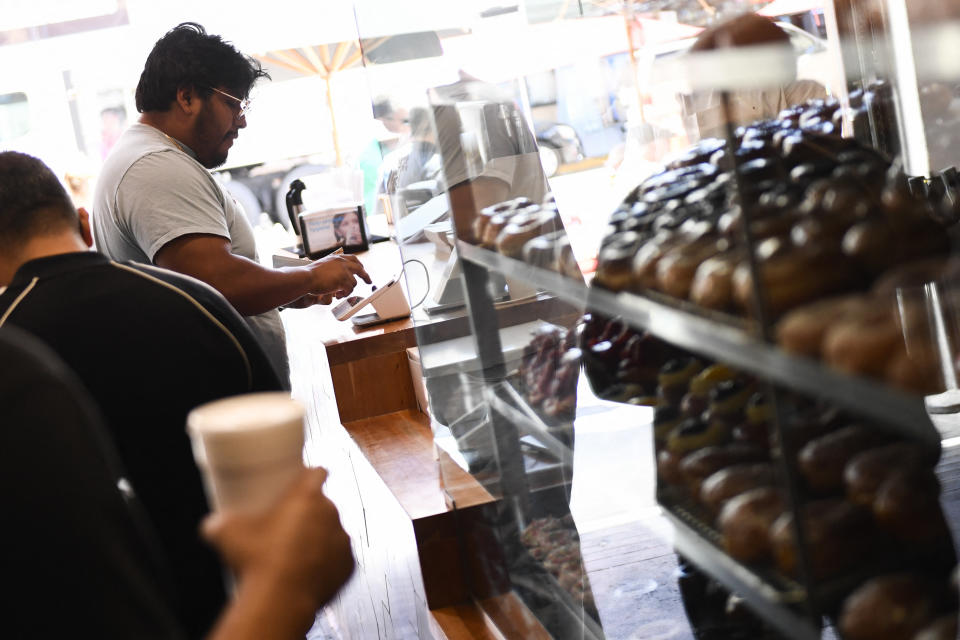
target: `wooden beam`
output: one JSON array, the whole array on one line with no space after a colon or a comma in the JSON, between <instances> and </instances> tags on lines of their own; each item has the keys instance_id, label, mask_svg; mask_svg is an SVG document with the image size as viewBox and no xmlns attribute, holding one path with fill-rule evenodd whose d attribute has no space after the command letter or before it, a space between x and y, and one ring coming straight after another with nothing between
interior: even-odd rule
<instances>
[{"instance_id":1,"label":"wooden beam","mask_svg":"<svg viewBox=\"0 0 960 640\"><path fill-rule=\"evenodd\" d=\"M331 69L331 61L328 44L324 44L317 47L317 48L324 67L329 70Z\"/></svg>"},{"instance_id":2,"label":"wooden beam","mask_svg":"<svg viewBox=\"0 0 960 640\"><path fill-rule=\"evenodd\" d=\"M254 56L264 64L268 66L275 66L287 69L299 73L305 73L309 75L313 75L313 73L305 69L300 65L295 64L267 55L258 55Z\"/></svg>"},{"instance_id":3,"label":"wooden beam","mask_svg":"<svg viewBox=\"0 0 960 640\"><path fill-rule=\"evenodd\" d=\"M351 46L354 46L354 43L345 41L337 44L337 47L335 51L331 65L331 69L334 71L338 71L342 70L341 64L348 53Z\"/></svg>"},{"instance_id":4,"label":"wooden beam","mask_svg":"<svg viewBox=\"0 0 960 640\"><path fill-rule=\"evenodd\" d=\"M363 50L357 49L344 61L342 65L341 70L349 69L356 65L362 58L364 54Z\"/></svg>"},{"instance_id":5,"label":"wooden beam","mask_svg":"<svg viewBox=\"0 0 960 640\"><path fill-rule=\"evenodd\" d=\"M293 56L302 61L302 63L312 69L316 75L321 75L327 70L313 64L310 59L306 56L302 50L298 49L292 49L291 52Z\"/></svg>"},{"instance_id":6,"label":"wooden beam","mask_svg":"<svg viewBox=\"0 0 960 640\"><path fill-rule=\"evenodd\" d=\"M389 40L389 37L381 37L374 39L368 40L368 44L366 47L362 48L364 55L375 50Z\"/></svg>"},{"instance_id":7,"label":"wooden beam","mask_svg":"<svg viewBox=\"0 0 960 640\"><path fill-rule=\"evenodd\" d=\"M288 50L275 50L270 52L270 56L285 63L288 67L298 71L306 75L318 75L317 70L303 60L302 56L292 56Z\"/></svg>"},{"instance_id":8,"label":"wooden beam","mask_svg":"<svg viewBox=\"0 0 960 640\"><path fill-rule=\"evenodd\" d=\"M323 62L318 55L316 49L311 46L303 49L303 52L315 68L322 69L328 74L330 70Z\"/></svg>"}]
</instances>

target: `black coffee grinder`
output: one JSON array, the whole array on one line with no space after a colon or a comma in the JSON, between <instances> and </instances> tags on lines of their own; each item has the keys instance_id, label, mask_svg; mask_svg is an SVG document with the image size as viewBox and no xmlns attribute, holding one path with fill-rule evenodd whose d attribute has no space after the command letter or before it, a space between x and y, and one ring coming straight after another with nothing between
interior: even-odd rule
<instances>
[{"instance_id":1,"label":"black coffee grinder","mask_svg":"<svg viewBox=\"0 0 960 640\"><path fill-rule=\"evenodd\" d=\"M295 251L300 256L305 256L301 234L300 222L299 215L304 209L302 198L302 192L307 186L299 179L295 179L291 183L285 197L286 208L293 230L297 237Z\"/></svg>"}]
</instances>

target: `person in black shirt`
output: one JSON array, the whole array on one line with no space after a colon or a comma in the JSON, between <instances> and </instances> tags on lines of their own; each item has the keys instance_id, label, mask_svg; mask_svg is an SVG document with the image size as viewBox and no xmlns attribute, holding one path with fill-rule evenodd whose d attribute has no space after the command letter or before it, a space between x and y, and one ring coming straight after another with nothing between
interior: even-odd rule
<instances>
[{"instance_id":1,"label":"person in black shirt","mask_svg":"<svg viewBox=\"0 0 960 640\"><path fill-rule=\"evenodd\" d=\"M179 640L188 636L176 614L173 587L163 550L130 485L97 409L74 374L46 345L23 331L11 327L0 329L0 489L5 527L0 528L0 566L11 593L0 601L4 637L16 640L62 636ZM204 535L223 553L239 583L235 600L224 610L208 640L251 640L269 637L284 640L303 638L319 608L329 601L354 569L350 540L341 527L335 506L321 493L326 471L314 469L305 472L267 513L257 516L220 513L204 521Z\"/></svg>"},{"instance_id":2,"label":"person in black shirt","mask_svg":"<svg viewBox=\"0 0 960 640\"><path fill-rule=\"evenodd\" d=\"M165 554L170 559L178 611L191 638L205 634L225 602L222 568L214 553L199 539L198 526L208 510L199 472L195 465L185 427L187 412L205 402L240 393L280 390L282 386L261 347L239 315L215 289L195 279L150 266L115 262L88 250L92 243L87 212L75 209L59 180L40 160L14 151L0 153L0 286L9 285L0 296L0 327L15 325L42 339L75 371L105 415L105 421L131 481L156 528Z\"/></svg>"}]
</instances>

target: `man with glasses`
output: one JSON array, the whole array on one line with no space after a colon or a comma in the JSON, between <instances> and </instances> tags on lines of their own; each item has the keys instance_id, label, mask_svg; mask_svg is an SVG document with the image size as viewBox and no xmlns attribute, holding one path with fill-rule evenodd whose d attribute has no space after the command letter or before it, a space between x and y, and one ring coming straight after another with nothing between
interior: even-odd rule
<instances>
[{"instance_id":1,"label":"man with glasses","mask_svg":"<svg viewBox=\"0 0 960 640\"><path fill-rule=\"evenodd\" d=\"M247 96L257 80L268 75L257 62L195 23L181 23L158 40L147 59L135 94L140 120L123 133L103 165L94 193L93 228L97 248L113 259L150 263L195 277L217 288L246 319L263 345L283 381L289 379L285 338L277 307L303 307L349 295L359 278L371 282L361 263L354 256L332 255L306 266L271 269L259 265L253 231L239 204L221 187L208 170L224 164L234 140L246 125L245 116L251 105Z\"/></svg>"}]
</instances>

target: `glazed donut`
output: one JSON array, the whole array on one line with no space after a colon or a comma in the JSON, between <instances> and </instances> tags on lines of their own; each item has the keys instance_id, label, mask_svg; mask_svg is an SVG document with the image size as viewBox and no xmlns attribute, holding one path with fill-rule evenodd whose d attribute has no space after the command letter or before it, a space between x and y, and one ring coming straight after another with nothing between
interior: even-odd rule
<instances>
[{"instance_id":1,"label":"glazed donut","mask_svg":"<svg viewBox=\"0 0 960 640\"><path fill-rule=\"evenodd\" d=\"M658 375L658 396L666 405L679 406L683 397L688 392L690 380L703 370L703 365L696 357L684 357L670 360L662 367Z\"/></svg>"},{"instance_id":2,"label":"glazed donut","mask_svg":"<svg viewBox=\"0 0 960 640\"><path fill-rule=\"evenodd\" d=\"M775 330L777 343L785 350L792 353L814 357L820 357L825 335L832 326L845 318L864 313L871 305L866 296L859 294L832 297L799 307L789 312L777 323Z\"/></svg>"},{"instance_id":3,"label":"glazed donut","mask_svg":"<svg viewBox=\"0 0 960 640\"><path fill-rule=\"evenodd\" d=\"M544 269L554 271L569 277L582 278L577 264L573 255L568 236L565 230L561 229L532 239L522 246L523 262Z\"/></svg>"},{"instance_id":4,"label":"glazed donut","mask_svg":"<svg viewBox=\"0 0 960 640\"><path fill-rule=\"evenodd\" d=\"M862 218L854 209L839 215L824 215L807 217L797 222L790 231L790 236L794 245L798 247L828 247L837 252L841 251L844 236L847 231Z\"/></svg>"},{"instance_id":5,"label":"glazed donut","mask_svg":"<svg viewBox=\"0 0 960 640\"><path fill-rule=\"evenodd\" d=\"M671 451L679 455L684 455L701 448L722 443L728 439L730 434L729 430L719 423L713 424L699 418L687 418L676 427L668 433L666 446Z\"/></svg>"},{"instance_id":6,"label":"glazed donut","mask_svg":"<svg viewBox=\"0 0 960 640\"><path fill-rule=\"evenodd\" d=\"M924 344L917 344L908 349L903 343L897 345L887 361L883 374L884 381L893 386L923 396L936 394L945 391L941 366L941 358L932 345L928 342Z\"/></svg>"},{"instance_id":7,"label":"glazed donut","mask_svg":"<svg viewBox=\"0 0 960 640\"><path fill-rule=\"evenodd\" d=\"M756 462L767 460L767 452L761 448L741 443L707 446L686 455L680 462L680 472L692 496L699 497L701 493L701 485L706 478L724 468L736 464Z\"/></svg>"},{"instance_id":8,"label":"glazed donut","mask_svg":"<svg viewBox=\"0 0 960 640\"><path fill-rule=\"evenodd\" d=\"M707 162L714 153L725 148L726 141L716 138L705 138L688 148L665 160L666 167L669 169L676 169L698 165Z\"/></svg>"},{"instance_id":9,"label":"glazed donut","mask_svg":"<svg viewBox=\"0 0 960 640\"><path fill-rule=\"evenodd\" d=\"M930 220L903 221L906 225L894 220L874 218L859 223L851 227L844 236L842 244L843 252L850 257L865 271L875 276L880 274L894 266L909 260L941 254L949 250L948 236L943 228Z\"/></svg>"},{"instance_id":10,"label":"glazed donut","mask_svg":"<svg viewBox=\"0 0 960 640\"><path fill-rule=\"evenodd\" d=\"M562 225L556 211L551 209L532 207L511 218L496 238L496 248L502 255L518 258L522 256L523 246L534 237L557 231Z\"/></svg>"},{"instance_id":11,"label":"glazed donut","mask_svg":"<svg viewBox=\"0 0 960 640\"><path fill-rule=\"evenodd\" d=\"M482 242L485 235L487 226L494 216L505 214L508 218L510 214L519 208L523 208L532 204L527 198L518 198L516 199L503 202L485 208L480 211L478 216L474 219L472 228L473 234L472 242Z\"/></svg>"},{"instance_id":12,"label":"glazed donut","mask_svg":"<svg viewBox=\"0 0 960 640\"><path fill-rule=\"evenodd\" d=\"M641 235L635 232L628 232L618 234L601 248L598 257L598 266L593 283L605 289L616 292L630 289L633 278L633 265L635 256L645 241Z\"/></svg>"},{"instance_id":13,"label":"glazed donut","mask_svg":"<svg viewBox=\"0 0 960 640\"><path fill-rule=\"evenodd\" d=\"M896 470L921 466L931 466L936 463L937 456L919 445L914 443L901 442L869 449L857 454L851 458L845 467L843 477L848 499L857 504L872 508L878 490L881 484Z\"/></svg>"},{"instance_id":14,"label":"glazed donut","mask_svg":"<svg viewBox=\"0 0 960 640\"><path fill-rule=\"evenodd\" d=\"M950 534L939 501L939 482L933 470L928 467L917 467L896 470L886 477L877 490L873 505L873 513L879 525L899 540L925 546L949 544Z\"/></svg>"},{"instance_id":15,"label":"glazed donut","mask_svg":"<svg viewBox=\"0 0 960 640\"><path fill-rule=\"evenodd\" d=\"M846 465L854 455L871 448L884 444L884 437L873 430L857 425L852 425L813 439L803 446L798 455L799 469L807 484L813 491L824 493L837 491L843 488L843 476Z\"/></svg>"},{"instance_id":16,"label":"glazed donut","mask_svg":"<svg viewBox=\"0 0 960 640\"><path fill-rule=\"evenodd\" d=\"M756 384L737 379L721 381L709 391L709 403L706 415L708 420L721 422L730 429L742 421L745 408L748 401L755 391Z\"/></svg>"},{"instance_id":17,"label":"glazed donut","mask_svg":"<svg viewBox=\"0 0 960 640\"><path fill-rule=\"evenodd\" d=\"M872 549L872 523L870 510L841 499L824 499L805 504L800 509L803 518L806 547L814 580L821 580L840 574L856 566L868 556ZM798 568L797 546L794 534L794 514L786 511L771 525L770 534L774 556L778 569L785 574L795 576Z\"/></svg>"},{"instance_id":18,"label":"glazed donut","mask_svg":"<svg viewBox=\"0 0 960 640\"><path fill-rule=\"evenodd\" d=\"M681 400L681 409L686 416L693 417L700 417L709 405L709 394L711 389L721 382L734 379L737 373L725 364L715 364L706 368L690 380L688 391Z\"/></svg>"},{"instance_id":19,"label":"glazed donut","mask_svg":"<svg viewBox=\"0 0 960 640\"><path fill-rule=\"evenodd\" d=\"M783 435L786 440L784 449L796 458L803 447L812 441L848 425L850 421L834 407L822 413L815 412L792 417L783 424ZM770 447L781 447L778 436L774 431L771 435Z\"/></svg>"},{"instance_id":20,"label":"glazed donut","mask_svg":"<svg viewBox=\"0 0 960 640\"><path fill-rule=\"evenodd\" d=\"M656 406L653 419L654 437L656 443L661 444L666 442L667 438L671 431L678 427L682 419L682 415L677 407L668 405L661 404Z\"/></svg>"},{"instance_id":21,"label":"glazed donut","mask_svg":"<svg viewBox=\"0 0 960 640\"><path fill-rule=\"evenodd\" d=\"M769 486L749 490L730 499L722 508L717 522L722 536L723 547L730 556L745 563L753 563L766 560L771 552L769 532L771 525L785 511L787 503L784 492L780 489Z\"/></svg>"},{"instance_id":22,"label":"glazed donut","mask_svg":"<svg viewBox=\"0 0 960 640\"><path fill-rule=\"evenodd\" d=\"M647 289L656 289L658 285L657 276L657 267L660 260L674 247L682 243L683 239L681 235L670 232L660 232L641 246L635 255L632 270L633 290L640 291Z\"/></svg>"},{"instance_id":23,"label":"glazed donut","mask_svg":"<svg viewBox=\"0 0 960 640\"><path fill-rule=\"evenodd\" d=\"M744 257L744 251L740 249L733 249L713 256L703 261L697 268L690 286L690 299L695 303L703 307L720 311L728 310L733 304L733 292L732 281L733 273L737 265Z\"/></svg>"},{"instance_id":24,"label":"glazed donut","mask_svg":"<svg viewBox=\"0 0 960 640\"><path fill-rule=\"evenodd\" d=\"M796 210L778 210L751 218L750 225L751 235L755 241L765 240L769 238L787 236L795 224L803 218ZM718 230L733 242L738 243L743 242L743 217L742 210L738 207L730 210L721 215L718 222Z\"/></svg>"},{"instance_id":25,"label":"glazed donut","mask_svg":"<svg viewBox=\"0 0 960 640\"><path fill-rule=\"evenodd\" d=\"M899 573L886 575L868 580L845 599L839 618L839 627L843 637L849 640L910 640L934 617L936 610L935 590L928 580L916 574Z\"/></svg>"},{"instance_id":26,"label":"glazed donut","mask_svg":"<svg viewBox=\"0 0 960 640\"><path fill-rule=\"evenodd\" d=\"M679 468L681 456L672 452L667 449L663 449L657 453L657 467L658 477L663 483L676 486L683 485L683 477L680 472Z\"/></svg>"},{"instance_id":27,"label":"glazed donut","mask_svg":"<svg viewBox=\"0 0 960 640\"><path fill-rule=\"evenodd\" d=\"M693 279L698 268L704 261L715 256L727 248L726 240L719 240L714 236L707 236L688 243L679 244L666 252L657 263L656 270L657 288L664 293L676 298L685 299L689 296Z\"/></svg>"},{"instance_id":28,"label":"glazed donut","mask_svg":"<svg viewBox=\"0 0 960 640\"><path fill-rule=\"evenodd\" d=\"M482 247L489 249L495 249L497 237L506 226L512 218L519 214L523 210L515 208L510 208L490 216L485 223L481 225L483 229L483 235L479 240Z\"/></svg>"},{"instance_id":29,"label":"glazed donut","mask_svg":"<svg viewBox=\"0 0 960 640\"><path fill-rule=\"evenodd\" d=\"M818 247L792 248L781 238L771 238L760 243L757 250L758 264L765 293L768 313L775 318L796 307L820 297L845 291L860 286L860 277L842 255ZM748 263L744 262L737 266L733 274L734 299L744 311L752 313L754 309L753 281Z\"/></svg>"},{"instance_id":30,"label":"glazed donut","mask_svg":"<svg viewBox=\"0 0 960 640\"><path fill-rule=\"evenodd\" d=\"M903 336L888 308L881 305L842 318L826 331L823 342L823 358L830 366L848 373L876 377L883 377L890 355L903 341Z\"/></svg>"},{"instance_id":31,"label":"glazed donut","mask_svg":"<svg viewBox=\"0 0 960 640\"><path fill-rule=\"evenodd\" d=\"M733 441L752 443L764 447L770 446L770 432L769 428L773 415L773 407L764 393L756 392L749 399L745 408L745 420L733 428Z\"/></svg>"},{"instance_id":32,"label":"glazed donut","mask_svg":"<svg viewBox=\"0 0 960 640\"><path fill-rule=\"evenodd\" d=\"M700 502L716 515L730 499L749 490L761 487L774 486L777 482L776 470L771 463L747 463L732 465L715 472L703 480L699 496Z\"/></svg>"},{"instance_id":33,"label":"glazed donut","mask_svg":"<svg viewBox=\"0 0 960 640\"><path fill-rule=\"evenodd\" d=\"M960 262L955 258L935 257L905 263L886 272L877 279L871 289L873 294L883 299L892 300L900 289L915 289L936 281L956 279L960 273Z\"/></svg>"}]
</instances>

